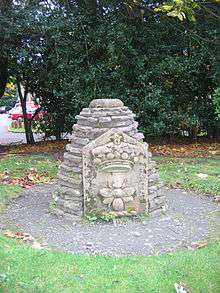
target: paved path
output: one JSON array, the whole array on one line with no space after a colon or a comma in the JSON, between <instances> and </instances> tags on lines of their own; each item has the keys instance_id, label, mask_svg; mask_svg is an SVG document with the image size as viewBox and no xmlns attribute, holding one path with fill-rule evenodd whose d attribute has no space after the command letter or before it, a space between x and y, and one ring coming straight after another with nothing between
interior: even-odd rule
<instances>
[{"instance_id":1,"label":"paved path","mask_svg":"<svg viewBox=\"0 0 220 293\"><path fill-rule=\"evenodd\" d=\"M10 119L8 118L8 114L0 114L0 145L16 144L21 143L26 143L26 138L24 133L19 133L9 132L8 129L8 124L10 123ZM42 135L36 134L34 134L35 140L37 141L42 139Z\"/></svg>"},{"instance_id":2,"label":"paved path","mask_svg":"<svg viewBox=\"0 0 220 293\"><path fill-rule=\"evenodd\" d=\"M46 242L48 245L64 251L86 254L99 254L120 256L129 255L149 255L175 251L181 248L189 248L193 247L193 243L205 239L216 239L220 234L220 206L210 201L209 198L196 195L192 193L186 193L180 190L166 190L169 208L168 212L161 217L153 218L148 218L139 222L133 222L122 224L116 222L111 224L81 224L71 223L48 213L48 208L51 202L51 195L55 188L55 184L48 184L46 185L39 185L25 191L21 197L11 203L0 218L0 229L7 229L7 228L19 230L29 233L40 241Z\"/></svg>"}]
</instances>

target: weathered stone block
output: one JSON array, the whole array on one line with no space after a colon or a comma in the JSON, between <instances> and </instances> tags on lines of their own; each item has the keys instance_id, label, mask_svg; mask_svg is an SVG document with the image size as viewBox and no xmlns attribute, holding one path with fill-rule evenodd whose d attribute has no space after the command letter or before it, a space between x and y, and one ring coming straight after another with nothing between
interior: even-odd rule
<instances>
[{"instance_id":1,"label":"weathered stone block","mask_svg":"<svg viewBox=\"0 0 220 293\"><path fill-rule=\"evenodd\" d=\"M78 184L76 184L68 180L63 180L62 178L59 178L59 184L63 187L68 187L72 189L78 189L76 190L81 189L82 189L82 183ZM60 175L58 176L60 177ZM61 175L62 177L62 174Z\"/></svg>"},{"instance_id":2,"label":"weathered stone block","mask_svg":"<svg viewBox=\"0 0 220 293\"><path fill-rule=\"evenodd\" d=\"M122 114L119 116L112 116L111 118L113 122L123 122L128 120L132 120L131 121L135 122L133 118L135 116L131 114L126 115Z\"/></svg>"},{"instance_id":3,"label":"weathered stone block","mask_svg":"<svg viewBox=\"0 0 220 293\"><path fill-rule=\"evenodd\" d=\"M76 211L82 208L82 204L80 203L76 203L72 201L65 201L63 206L65 207L63 208L67 208L72 211Z\"/></svg>"},{"instance_id":4,"label":"weathered stone block","mask_svg":"<svg viewBox=\"0 0 220 293\"><path fill-rule=\"evenodd\" d=\"M144 139L144 135L141 133L137 133L134 135L135 139L139 140L139 141Z\"/></svg>"},{"instance_id":5,"label":"weathered stone block","mask_svg":"<svg viewBox=\"0 0 220 293\"><path fill-rule=\"evenodd\" d=\"M89 139L88 138L84 138L73 135L72 136L72 142L77 145L83 145L83 146L89 143Z\"/></svg>"},{"instance_id":6,"label":"weathered stone block","mask_svg":"<svg viewBox=\"0 0 220 293\"><path fill-rule=\"evenodd\" d=\"M131 125L135 126L134 125L134 121L133 121L129 119L127 119L127 120L119 122L114 121L113 123L113 121L108 123L108 128L114 128L125 127Z\"/></svg>"},{"instance_id":7,"label":"weathered stone block","mask_svg":"<svg viewBox=\"0 0 220 293\"><path fill-rule=\"evenodd\" d=\"M76 198L78 199L79 198L83 195L82 190L78 189L75 189L68 187L63 186L59 188L59 193L60 193L66 196L67 195L71 196L69 195L71 195L73 199Z\"/></svg>"},{"instance_id":8,"label":"weathered stone block","mask_svg":"<svg viewBox=\"0 0 220 293\"><path fill-rule=\"evenodd\" d=\"M75 155L81 155L82 154L82 150L80 148L74 147L70 144L69 144L67 145L66 146L66 150L71 153Z\"/></svg>"},{"instance_id":9,"label":"weathered stone block","mask_svg":"<svg viewBox=\"0 0 220 293\"><path fill-rule=\"evenodd\" d=\"M85 108L80 112L80 116L87 117L91 117L91 112L89 108Z\"/></svg>"},{"instance_id":10,"label":"weathered stone block","mask_svg":"<svg viewBox=\"0 0 220 293\"><path fill-rule=\"evenodd\" d=\"M59 179L63 181L65 181L71 183L73 186L80 185L82 182L81 178L70 177L70 176L62 174L61 172L59 175Z\"/></svg>"},{"instance_id":11,"label":"weathered stone block","mask_svg":"<svg viewBox=\"0 0 220 293\"><path fill-rule=\"evenodd\" d=\"M70 161L77 164L82 163L82 157L73 155L69 153L65 153L64 156L64 160L66 161Z\"/></svg>"},{"instance_id":12,"label":"weathered stone block","mask_svg":"<svg viewBox=\"0 0 220 293\"><path fill-rule=\"evenodd\" d=\"M89 106L91 108L96 108L94 109L101 108L119 108L124 107L124 106L123 102L119 99L96 99L92 101Z\"/></svg>"},{"instance_id":13,"label":"weathered stone block","mask_svg":"<svg viewBox=\"0 0 220 293\"><path fill-rule=\"evenodd\" d=\"M98 123L108 123L112 121L113 120L109 117L100 117L98 121L100 122Z\"/></svg>"},{"instance_id":14,"label":"weathered stone block","mask_svg":"<svg viewBox=\"0 0 220 293\"><path fill-rule=\"evenodd\" d=\"M98 119L93 117L90 117L86 118L86 119L82 117L83 118L79 119L78 123L83 125L83 121L84 122L88 123L88 125L95 124L98 122Z\"/></svg>"},{"instance_id":15,"label":"weathered stone block","mask_svg":"<svg viewBox=\"0 0 220 293\"><path fill-rule=\"evenodd\" d=\"M73 132L74 134L78 132L81 133L86 133L86 134L90 132L92 129L92 127L90 126L85 126L77 124L74 124L73 127Z\"/></svg>"}]
</instances>

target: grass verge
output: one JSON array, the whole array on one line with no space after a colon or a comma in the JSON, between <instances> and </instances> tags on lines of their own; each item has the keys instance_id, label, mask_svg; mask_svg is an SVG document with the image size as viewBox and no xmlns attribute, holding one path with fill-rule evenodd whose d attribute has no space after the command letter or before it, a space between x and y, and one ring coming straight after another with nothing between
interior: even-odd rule
<instances>
[{"instance_id":1,"label":"grass verge","mask_svg":"<svg viewBox=\"0 0 220 293\"><path fill-rule=\"evenodd\" d=\"M10 132L17 133L25 133L25 131L24 127L18 128L13 127L9 125L8 127L8 131ZM40 132L34 129L32 129L32 132L35 133L40 133Z\"/></svg>"},{"instance_id":2,"label":"grass verge","mask_svg":"<svg viewBox=\"0 0 220 293\"><path fill-rule=\"evenodd\" d=\"M25 175L30 171L35 170L38 172L42 173L43 172L47 172L49 177L55 177L57 173L58 164L57 163L50 155L43 154L41 155L26 155L22 156L14 155L9 155L5 157L0 160L0 173L7 172L8 175L13 178L17 177L21 177Z\"/></svg>"},{"instance_id":3,"label":"grass verge","mask_svg":"<svg viewBox=\"0 0 220 293\"><path fill-rule=\"evenodd\" d=\"M174 158L160 157L154 157L154 159L158 164L160 175L163 182L169 186L173 187L177 187L188 190L193 190L198 192L216 195L220 195L220 159L218 158L209 159L205 158Z\"/></svg>"},{"instance_id":4,"label":"grass verge","mask_svg":"<svg viewBox=\"0 0 220 293\"><path fill-rule=\"evenodd\" d=\"M205 248L194 251L185 251L167 255L147 257L128 257L118 258L99 256L92 257L88 256L74 255L58 252L54 252L43 250L37 250L25 245L19 245L14 241L0 236L1 247L0 254L0 288L2 288L2 292L162 292L174 292L174 283L182 281L187 283L192 292L205 292L203 293L220 292L220 244L212 244Z\"/></svg>"},{"instance_id":5,"label":"grass verge","mask_svg":"<svg viewBox=\"0 0 220 293\"><path fill-rule=\"evenodd\" d=\"M24 156L8 155L0 160L0 182L5 179L12 182L17 182L14 184L0 184L0 212L8 202L12 199L18 197L23 188L19 185L19 179L25 178L25 180L29 180L29 181L37 179L39 183L46 181L44 180L49 180L55 177L57 173L58 164L51 156L47 155L34 155ZM12 181L16 179L18 180Z\"/></svg>"},{"instance_id":6,"label":"grass verge","mask_svg":"<svg viewBox=\"0 0 220 293\"><path fill-rule=\"evenodd\" d=\"M22 190L22 187L15 185L1 185L0 183L0 212L1 212L7 203L11 200L17 197L19 197L18 196Z\"/></svg>"},{"instance_id":7,"label":"grass verge","mask_svg":"<svg viewBox=\"0 0 220 293\"><path fill-rule=\"evenodd\" d=\"M180 158L162 157L158 156L153 158L158 164L160 175L165 184L172 187L178 187L184 189L188 189L204 193L217 195L220 194L220 160L217 158L213 159L201 158ZM58 163L50 155L42 154L36 155L7 155L0 160L0 178L6 176L12 179L25 177L31 172L36 172L40 175L40 179L43 183L46 175L50 179L56 177L58 168ZM18 196L22 188L16 185L0 185L0 211L9 200Z\"/></svg>"}]
</instances>

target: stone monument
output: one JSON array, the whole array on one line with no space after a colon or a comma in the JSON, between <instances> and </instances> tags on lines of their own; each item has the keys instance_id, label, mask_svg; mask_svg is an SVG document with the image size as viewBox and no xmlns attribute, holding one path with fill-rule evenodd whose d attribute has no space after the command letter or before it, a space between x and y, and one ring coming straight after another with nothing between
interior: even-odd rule
<instances>
[{"instance_id":1,"label":"stone monument","mask_svg":"<svg viewBox=\"0 0 220 293\"><path fill-rule=\"evenodd\" d=\"M160 183L159 176L156 170L155 162L151 160L151 154L148 150L148 144L143 142L143 135L137 131L138 123L134 121L135 115L118 99L101 99L92 101L89 106L81 111L80 115L76 116L77 122L73 127L73 132L70 138L70 143L66 147L66 151L64 155L64 161L60 166L58 176L58 188L56 194L56 206L55 210L56 214L65 216L77 221L85 214L110 214L116 217L132 216L144 213L151 213L153 214L164 211L166 207L165 197L163 193L163 185Z\"/></svg>"}]
</instances>

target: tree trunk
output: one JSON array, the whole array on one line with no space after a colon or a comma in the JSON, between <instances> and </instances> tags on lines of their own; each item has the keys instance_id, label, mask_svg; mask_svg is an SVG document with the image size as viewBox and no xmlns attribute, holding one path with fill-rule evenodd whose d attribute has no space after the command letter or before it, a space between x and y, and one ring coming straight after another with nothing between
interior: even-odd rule
<instances>
[{"instance_id":1,"label":"tree trunk","mask_svg":"<svg viewBox=\"0 0 220 293\"><path fill-rule=\"evenodd\" d=\"M64 118L61 117L57 118L56 125L55 134L56 140L61 140L62 138L62 133L63 119Z\"/></svg>"},{"instance_id":2,"label":"tree trunk","mask_svg":"<svg viewBox=\"0 0 220 293\"><path fill-rule=\"evenodd\" d=\"M219 125L217 121L216 125L213 125L208 128L207 133L209 138L214 138L219 139L220 135L220 122Z\"/></svg>"},{"instance_id":3,"label":"tree trunk","mask_svg":"<svg viewBox=\"0 0 220 293\"><path fill-rule=\"evenodd\" d=\"M32 129L31 122L32 122L30 118L29 120L27 116L27 111L26 104L28 91L26 87L26 90L25 88L24 95L22 93L20 84L17 78L17 84L18 92L21 104L23 116L24 116L24 124L26 139L27 144L33 144L35 143Z\"/></svg>"},{"instance_id":4,"label":"tree trunk","mask_svg":"<svg viewBox=\"0 0 220 293\"><path fill-rule=\"evenodd\" d=\"M8 64L7 58L3 58L2 56L2 59L0 61L0 96L1 98L4 94L7 82L8 76L7 68L8 66L7 62Z\"/></svg>"},{"instance_id":5,"label":"tree trunk","mask_svg":"<svg viewBox=\"0 0 220 293\"><path fill-rule=\"evenodd\" d=\"M62 139L61 132L59 131L57 131L55 135L56 139L57 140L61 140Z\"/></svg>"},{"instance_id":6,"label":"tree trunk","mask_svg":"<svg viewBox=\"0 0 220 293\"><path fill-rule=\"evenodd\" d=\"M220 123L216 125L215 132L215 138L218 139L220 138Z\"/></svg>"}]
</instances>

